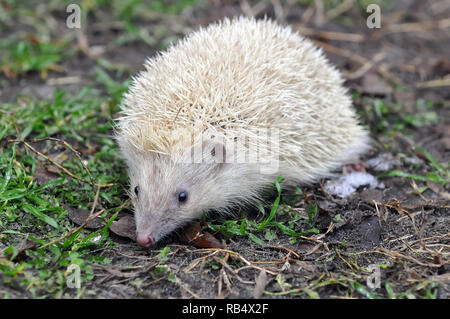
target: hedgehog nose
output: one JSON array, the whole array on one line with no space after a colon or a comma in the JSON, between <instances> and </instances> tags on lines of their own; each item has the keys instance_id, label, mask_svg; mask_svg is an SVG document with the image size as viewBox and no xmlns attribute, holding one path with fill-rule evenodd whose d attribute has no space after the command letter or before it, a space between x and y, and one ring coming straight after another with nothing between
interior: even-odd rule
<instances>
[{"instance_id":1,"label":"hedgehog nose","mask_svg":"<svg viewBox=\"0 0 450 319\"><path fill-rule=\"evenodd\" d=\"M137 234L137 236L136 240L138 244L142 247L147 248L152 245L154 241L153 240L151 236L152 235L145 234L140 233L142 234Z\"/></svg>"}]
</instances>

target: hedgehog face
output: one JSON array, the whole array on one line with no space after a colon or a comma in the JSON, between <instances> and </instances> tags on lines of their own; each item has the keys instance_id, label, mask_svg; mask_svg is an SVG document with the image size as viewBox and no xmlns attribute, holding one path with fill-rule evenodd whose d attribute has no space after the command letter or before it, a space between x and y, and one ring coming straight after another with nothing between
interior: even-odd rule
<instances>
[{"instance_id":1,"label":"hedgehog face","mask_svg":"<svg viewBox=\"0 0 450 319\"><path fill-rule=\"evenodd\" d=\"M214 208L214 205L221 206L222 202L213 203L209 198L220 198L220 188L217 183L221 175L221 167L217 164L208 163L190 164L173 163L169 157L158 155L141 155L138 160L131 161L139 165L129 168L131 190L129 193L134 206L138 245L148 247L170 233L193 219L200 217L204 211Z\"/></svg>"},{"instance_id":2,"label":"hedgehog face","mask_svg":"<svg viewBox=\"0 0 450 319\"><path fill-rule=\"evenodd\" d=\"M130 179L130 190L129 195L134 205L137 239L138 244L144 247L148 247L182 226L195 219L200 218L203 213L213 210L217 212L228 212L239 203L250 203L257 198L260 191L273 179L269 176L261 176L258 167L246 164L226 163L221 162L227 151L222 143L210 142L203 143L202 163L192 163L181 160L176 160L172 157L150 152L142 152L119 140L121 147L122 154L128 164L128 171Z\"/></svg>"}]
</instances>

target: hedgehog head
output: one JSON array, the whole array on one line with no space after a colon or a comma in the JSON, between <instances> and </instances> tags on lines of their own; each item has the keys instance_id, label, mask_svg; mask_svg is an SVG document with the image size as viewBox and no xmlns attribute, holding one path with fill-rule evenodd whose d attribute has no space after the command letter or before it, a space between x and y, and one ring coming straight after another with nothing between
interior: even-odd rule
<instances>
[{"instance_id":1,"label":"hedgehog head","mask_svg":"<svg viewBox=\"0 0 450 319\"><path fill-rule=\"evenodd\" d=\"M181 152L175 156L147 151L134 147L132 143L119 139L122 155L128 164L128 173L130 180L130 186L129 195L134 206L137 236L137 243L146 248L160 240L165 236L196 218L200 218L203 212L214 211L224 212L233 206L233 199L243 196L246 200L252 197L254 191L250 185L243 185L252 194L242 194L243 187L233 184L240 180L239 176L243 171L248 172L248 167L241 170L235 165L215 160L219 153L217 150L224 147L223 144L218 144L214 142L202 142L200 162L192 156L195 145L187 151ZM237 175L230 178L230 174Z\"/></svg>"}]
</instances>

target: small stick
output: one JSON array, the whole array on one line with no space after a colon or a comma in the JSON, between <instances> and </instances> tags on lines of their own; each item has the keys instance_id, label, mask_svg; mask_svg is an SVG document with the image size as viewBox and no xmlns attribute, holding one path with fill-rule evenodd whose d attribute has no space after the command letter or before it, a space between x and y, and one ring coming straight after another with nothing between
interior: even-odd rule
<instances>
[{"instance_id":1,"label":"small stick","mask_svg":"<svg viewBox=\"0 0 450 319\"><path fill-rule=\"evenodd\" d=\"M246 284L254 284L254 282L252 281L246 281L241 278L227 263L226 260L222 259L218 257L214 257L215 260L221 264L222 264L222 269L226 268L229 272L233 273L240 282Z\"/></svg>"},{"instance_id":2,"label":"small stick","mask_svg":"<svg viewBox=\"0 0 450 319\"><path fill-rule=\"evenodd\" d=\"M31 142L37 142L47 140L55 141L62 144L74 153L74 154L82 165L84 169L87 173L91 181L91 185L95 185L94 179L93 178L89 170L86 165L81 158L80 153L80 152L74 149L70 144L63 140L57 138L51 137L44 137L46 138L36 139L32 139Z\"/></svg>"},{"instance_id":3,"label":"small stick","mask_svg":"<svg viewBox=\"0 0 450 319\"><path fill-rule=\"evenodd\" d=\"M88 217L89 217L94 213L95 209L96 206L98 201L100 189L102 187L98 186L97 189L94 199L93 205L92 205L90 213Z\"/></svg>"},{"instance_id":4,"label":"small stick","mask_svg":"<svg viewBox=\"0 0 450 319\"><path fill-rule=\"evenodd\" d=\"M346 0L341 3L341 4L330 10L326 12L326 16L328 20L332 20L336 18L352 8L352 7L354 4L354 0Z\"/></svg>"},{"instance_id":5,"label":"small stick","mask_svg":"<svg viewBox=\"0 0 450 319\"><path fill-rule=\"evenodd\" d=\"M384 52L378 52L373 58L373 59L364 64L359 68L355 71L346 74L346 78L349 79L353 80L361 77L371 69L374 65L386 57Z\"/></svg>"},{"instance_id":6,"label":"small stick","mask_svg":"<svg viewBox=\"0 0 450 319\"><path fill-rule=\"evenodd\" d=\"M107 209L103 209L91 215L90 215L80 226L71 230L66 234L50 242L39 247L38 249L41 249L60 241L66 238L85 227L89 222L103 213ZM119 206L116 210L119 211L128 204L129 201L127 200ZM100 188L101 186L102 185L97 186ZM91 208L91 212L93 211Z\"/></svg>"},{"instance_id":7,"label":"small stick","mask_svg":"<svg viewBox=\"0 0 450 319\"><path fill-rule=\"evenodd\" d=\"M38 249L42 249L54 244L70 236L74 233L80 230L86 226L89 222L98 216L102 214L105 210L106 209L103 209L93 214L86 219L80 226L71 230L66 234L50 242L39 247L38 248Z\"/></svg>"},{"instance_id":8,"label":"small stick","mask_svg":"<svg viewBox=\"0 0 450 319\"><path fill-rule=\"evenodd\" d=\"M313 237L299 236L299 238L300 238L311 241L315 242L321 245L323 245L324 249L327 251L329 251L328 245L322 241L318 239Z\"/></svg>"},{"instance_id":9,"label":"small stick","mask_svg":"<svg viewBox=\"0 0 450 319\"><path fill-rule=\"evenodd\" d=\"M295 26L300 32L302 35L313 36L329 40L344 41L355 42L360 43L365 41L365 37L363 35L355 33L348 33L334 32L318 30L318 31L315 30L302 25Z\"/></svg>"},{"instance_id":10,"label":"small stick","mask_svg":"<svg viewBox=\"0 0 450 319\"><path fill-rule=\"evenodd\" d=\"M408 260L413 262L419 265L429 267L436 268L440 268L445 262L441 263L443 264L438 264L424 263L410 256L404 255L398 252L394 251L390 251L384 248L378 248L373 251L376 252L383 253L393 258L399 258Z\"/></svg>"},{"instance_id":11,"label":"small stick","mask_svg":"<svg viewBox=\"0 0 450 319\"><path fill-rule=\"evenodd\" d=\"M442 79L438 79L422 82L420 82L415 85L418 88L428 88L439 87L450 86L450 78L440 78Z\"/></svg>"},{"instance_id":12,"label":"small stick","mask_svg":"<svg viewBox=\"0 0 450 319\"><path fill-rule=\"evenodd\" d=\"M57 167L61 170L66 174L73 178L78 180L84 183L91 184L90 182L84 179L79 177L72 173L60 164L50 158L46 155L40 152L33 147L31 145L24 141L19 141L17 142L21 142L28 148L36 154L42 157ZM18 140L9 140L15 142Z\"/></svg>"},{"instance_id":13,"label":"small stick","mask_svg":"<svg viewBox=\"0 0 450 319\"><path fill-rule=\"evenodd\" d=\"M317 40L313 40L314 43L326 51L329 52L348 58L357 62L362 65L368 62L369 62L369 60L361 56L355 54L349 51L339 48L327 43Z\"/></svg>"},{"instance_id":14,"label":"small stick","mask_svg":"<svg viewBox=\"0 0 450 319\"><path fill-rule=\"evenodd\" d=\"M286 247L282 246L275 246L267 245L264 247L270 248L282 250L284 250L290 253L296 257L296 258L300 259L303 257L294 251Z\"/></svg>"},{"instance_id":15,"label":"small stick","mask_svg":"<svg viewBox=\"0 0 450 319\"><path fill-rule=\"evenodd\" d=\"M81 182L89 184L93 186L96 186L95 182L89 170L80 157L79 152L75 150L72 146L66 142L55 138L50 137L46 137L46 138L30 140L33 142L36 142L44 140L51 140L59 142L63 144L69 148L75 155L80 162L87 173L90 179L90 181L77 176L68 170L60 164L50 158L46 155L40 152L28 143L26 141L17 139L11 139L7 141L10 143L15 143L17 142L22 143L29 149L39 156L43 157L45 159L52 164L71 177ZM109 184L98 184L98 186L103 187L110 187L116 184L114 182Z\"/></svg>"},{"instance_id":16,"label":"small stick","mask_svg":"<svg viewBox=\"0 0 450 319\"><path fill-rule=\"evenodd\" d=\"M176 281L176 282L179 286L190 294L196 299L202 299L201 297L196 294L187 287L187 285L183 284L179 279L177 280Z\"/></svg>"},{"instance_id":17,"label":"small stick","mask_svg":"<svg viewBox=\"0 0 450 319\"><path fill-rule=\"evenodd\" d=\"M205 248L207 249L202 249L191 251L194 252L200 252L202 253L213 252L213 253L207 256L199 258L200 259L204 259L204 258L212 256L220 252L229 253L231 257L232 256L239 258L242 261L248 266L255 269L262 270L263 268L255 266L255 262L251 262L247 260L238 253L230 250L218 248ZM266 270L268 269L263 269L267 272L273 275L274 275L278 274L273 272ZM236 272L237 272L241 271L240 270L239 268ZM194 267L190 267L189 270L193 268ZM193 264L195 260L191 263L192 264ZM187 268L190 266L186 267Z\"/></svg>"},{"instance_id":18,"label":"small stick","mask_svg":"<svg viewBox=\"0 0 450 319\"><path fill-rule=\"evenodd\" d=\"M313 40L313 42L324 50L331 53L339 55L354 61L362 65L364 65L371 62L366 58L361 56L353 53L349 51L339 48L327 43L317 40ZM391 74L390 73L386 65L384 63L378 68L377 72L390 81L399 83L402 81L396 77Z\"/></svg>"},{"instance_id":19,"label":"small stick","mask_svg":"<svg viewBox=\"0 0 450 319\"><path fill-rule=\"evenodd\" d=\"M419 22L407 23L389 25L385 28L379 31L382 36L388 33L411 32L419 32L428 31L434 29L444 29L450 27L450 18L447 18L439 20L435 21L435 20Z\"/></svg>"},{"instance_id":20,"label":"small stick","mask_svg":"<svg viewBox=\"0 0 450 319\"><path fill-rule=\"evenodd\" d=\"M291 263L295 263L296 260L294 259L289 258L285 260L263 261L261 261L251 262L254 264L262 264L260 265L267 264L283 264L283 266L286 262Z\"/></svg>"}]
</instances>

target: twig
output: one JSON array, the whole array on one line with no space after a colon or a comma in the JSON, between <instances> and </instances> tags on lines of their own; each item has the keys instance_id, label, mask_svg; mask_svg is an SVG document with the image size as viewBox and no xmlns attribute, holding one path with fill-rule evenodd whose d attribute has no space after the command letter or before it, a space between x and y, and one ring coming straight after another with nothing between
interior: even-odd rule
<instances>
[{"instance_id":1,"label":"twig","mask_svg":"<svg viewBox=\"0 0 450 319\"><path fill-rule=\"evenodd\" d=\"M346 0L341 3L341 4L330 10L326 12L326 16L328 20L332 20L341 15L347 11L351 9L354 4L354 0Z\"/></svg>"},{"instance_id":2,"label":"twig","mask_svg":"<svg viewBox=\"0 0 450 319\"><path fill-rule=\"evenodd\" d=\"M322 245L320 244L318 244L314 246L311 250L304 254L304 256L307 256L312 254L318 250Z\"/></svg>"},{"instance_id":3,"label":"twig","mask_svg":"<svg viewBox=\"0 0 450 319\"><path fill-rule=\"evenodd\" d=\"M283 250L284 250L290 253L296 257L296 258L301 259L302 257L301 255L290 249L286 247L282 246L275 246L267 245L264 247L269 248Z\"/></svg>"},{"instance_id":4,"label":"twig","mask_svg":"<svg viewBox=\"0 0 450 319\"><path fill-rule=\"evenodd\" d=\"M440 78L442 79L429 80L431 81L420 82L415 85L418 88L430 88L437 87L450 86L450 78Z\"/></svg>"},{"instance_id":5,"label":"twig","mask_svg":"<svg viewBox=\"0 0 450 319\"><path fill-rule=\"evenodd\" d=\"M258 267L257 267L253 265L246 265L248 266L244 266L237 269L236 272L237 273L243 270L251 268L252 269L257 269L261 271L265 271L265 272L274 276L278 275L280 271L279 270L275 271L272 271L266 268ZM283 264L285 263L283 260Z\"/></svg>"},{"instance_id":6,"label":"twig","mask_svg":"<svg viewBox=\"0 0 450 319\"><path fill-rule=\"evenodd\" d=\"M446 19L419 22L407 23L395 24L389 25L384 28L378 32L382 35L389 33L410 32L421 32L428 31L434 29L444 29L450 27L450 18L444 18ZM374 35L375 37L380 35Z\"/></svg>"},{"instance_id":7,"label":"twig","mask_svg":"<svg viewBox=\"0 0 450 319\"><path fill-rule=\"evenodd\" d=\"M315 242L320 244L323 245L324 249L327 251L329 251L328 245L322 241L318 239L313 237L300 236L298 237L306 240Z\"/></svg>"},{"instance_id":8,"label":"twig","mask_svg":"<svg viewBox=\"0 0 450 319\"><path fill-rule=\"evenodd\" d=\"M94 179L93 178L89 170L86 165L81 158L80 153L80 152L74 149L70 144L63 140L57 138L51 137L44 137L46 138L36 139L32 139L31 142L38 142L46 140L55 141L62 144L66 147L71 151L72 151L82 165L84 169L88 175L90 179L91 183L91 185L95 185Z\"/></svg>"},{"instance_id":9,"label":"twig","mask_svg":"<svg viewBox=\"0 0 450 319\"><path fill-rule=\"evenodd\" d=\"M317 40L313 40L314 43L326 51L329 52L345 57L358 63L362 65L368 62L369 62L369 60L352 52L334 46L328 43L321 41Z\"/></svg>"},{"instance_id":10,"label":"twig","mask_svg":"<svg viewBox=\"0 0 450 319\"><path fill-rule=\"evenodd\" d=\"M251 263L254 264L258 264L262 265L267 264L286 264L286 262L290 263L294 263L297 261L294 259L289 258L282 260L264 261L255 261Z\"/></svg>"},{"instance_id":11,"label":"twig","mask_svg":"<svg viewBox=\"0 0 450 319\"><path fill-rule=\"evenodd\" d=\"M310 21L314 13L314 2L310 2L309 6L307 8L302 15L301 19L300 19L303 24L308 24Z\"/></svg>"},{"instance_id":12,"label":"twig","mask_svg":"<svg viewBox=\"0 0 450 319\"><path fill-rule=\"evenodd\" d=\"M438 268L442 267L443 264L438 264L424 263L414 258L400 253L395 251L390 251L386 249L382 248L378 248L373 251L385 254L393 258L399 258L408 260L413 262L419 265L429 267Z\"/></svg>"},{"instance_id":13,"label":"twig","mask_svg":"<svg viewBox=\"0 0 450 319\"><path fill-rule=\"evenodd\" d=\"M183 284L178 278L176 281L176 282L179 286L190 294L195 298L197 299L201 299L202 298L190 290L187 286L188 285Z\"/></svg>"},{"instance_id":14,"label":"twig","mask_svg":"<svg viewBox=\"0 0 450 319\"><path fill-rule=\"evenodd\" d=\"M349 79L353 80L363 76L366 73L377 63L384 59L384 58L386 54L383 51L378 53L374 56L372 60L368 61L355 71L346 74L346 78Z\"/></svg>"},{"instance_id":15,"label":"twig","mask_svg":"<svg viewBox=\"0 0 450 319\"><path fill-rule=\"evenodd\" d=\"M69 84L80 83L81 81L81 77L77 76L66 76L68 77L51 78L47 79L46 84L53 86L56 85L65 85Z\"/></svg>"},{"instance_id":16,"label":"twig","mask_svg":"<svg viewBox=\"0 0 450 319\"><path fill-rule=\"evenodd\" d=\"M44 154L40 152L26 142L21 140L8 140L8 142L20 142L22 143L28 148L36 154L42 157L57 167L61 170L66 174L73 178L78 180L81 182L85 183L90 184L90 182L84 179L77 176L69 171L64 167Z\"/></svg>"},{"instance_id":17,"label":"twig","mask_svg":"<svg viewBox=\"0 0 450 319\"><path fill-rule=\"evenodd\" d=\"M72 151L82 165L88 176L90 180L89 181L83 178L79 177L72 173L60 164L50 158L46 155L37 150L27 142L25 140L15 139L11 139L7 141L10 143L22 143L29 149L39 156L45 159L52 164L71 177L81 182L89 184L93 186L108 187L115 185L115 183L105 184L96 184L89 170L86 165L81 158L79 152L74 149L70 144L65 141L56 138L50 137L46 137L44 138L31 140L31 142L37 142L47 140L55 141L62 144L67 147L71 151Z\"/></svg>"},{"instance_id":18,"label":"twig","mask_svg":"<svg viewBox=\"0 0 450 319\"><path fill-rule=\"evenodd\" d=\"M279 0L271 0L272 5L274 10L275 16L277 21L282 22L284 22L285 15L284 10Z\"/></svg>"},{"instance_id":19,"label":"twig","mask_svg":"<svg viewBox=\"0 0 450 319\"><path fill-rule=\"evenodd\" d=\"M92 220L102 214L105 210L106 209L103 209L93 214L86 219L80 226L71 230L66 234L43 245L39 247L38 248L38 249L42 249L54 244L70 236L83 228Z\"/></svg>"},{"instance_id":20,"label":"twig","mask_svg":"<svg viewBox=\"0 0 450 319\"><path fill-rule=\"evenodd\" d=\"M98 201L100 189L101 188L100 185L97 188L97 190L95 194L93 205L92 204L91 210L89 214L90 217L94 212Z\"/></svg>"},{"instance_id":21,"label":"twig","mask_svg":"<svg viewBox=\"0 0 450 319\"><path fill-rule=\"evenodd\" d=\"M369 63L370 61L364 57L358 55L351 52L334 46L328 43L323 42L318 40L313 40L313 42L324 50L328 52L342 56L358 63L362 65ZM401 83L400 79L392 75L389 71L387 65L383 63L379 67L376 71L380 74L385 78L392 82Z\"/></svg>"},{"instance_id":22,"label":"twig","mask_svg":"<svg viewBox=\"0 0 450 319\"><path fill-rule=\"evenodd\" d=\"M147 288L152 285L160 281L164 280L168 278L168 276L164 276L162 277L161 277L146 284L141 287L143 288Z\"/></svg>"},{"instance_id":23,"label":"twig","mask_svg":"<svg viewBox=\"0 0 450 319\"><path fill-rule=\"evenodd\" d=\"M240 3L240 7L244 14L248 17L254 17L256 16L263 11L266 7L266 3L263 1L258 2L252 7L247 0L245 0L238 2Z\"/></svg>"},{"instance_id":24,"label":"twig","mask_svg":"<svg viewBox=\"0 0 450 319\"><path fill-rule=\"evenodd\" d=\"M202 249L191 251L194 252L198 252L203 253L212 252L212 253L206 256L195 259L191 264L187 266L184 270L186 272L190 270L195 267L198 263L200 261L213 256L218 253L222 252L223 253L229 253L231 257L236 257L242 261L248 266L259 270L264 270L260 267L254 265L258 262L251 262L247 260L238 253L230 250L218 248L205 248L207 249ZM277 273L269 271L266 269L264 269L265 271L273 275L276 275ZM235 271L238 272L242 269L241 268L237 270Z\"/></svg>"},{"instance_id":25,"label":"twig","mask_svg":"<svg viewBox=\"0 0 450 319\"><path fill-rule=\"evenodd\" d=\"M314 16L314 24L317 26L321 26L327 22L327 20L324 11L324 5L322 1L323 0L314 0L315 15Z\"/></svg>"},{"instance_id":26,"label":"twig","mask_svg":"<svg viewBox=\"0 0 450 319\"><path fill-rule=\"evenodd\" d=\"M302 25L297 25L296 27L300 32L303 35L316 37L328 40L344 41L355 42L360 43L365 41L365 37L363 35L355 33L330 32L330 31L315 30Z\"/></svg>"}]
</instances>

